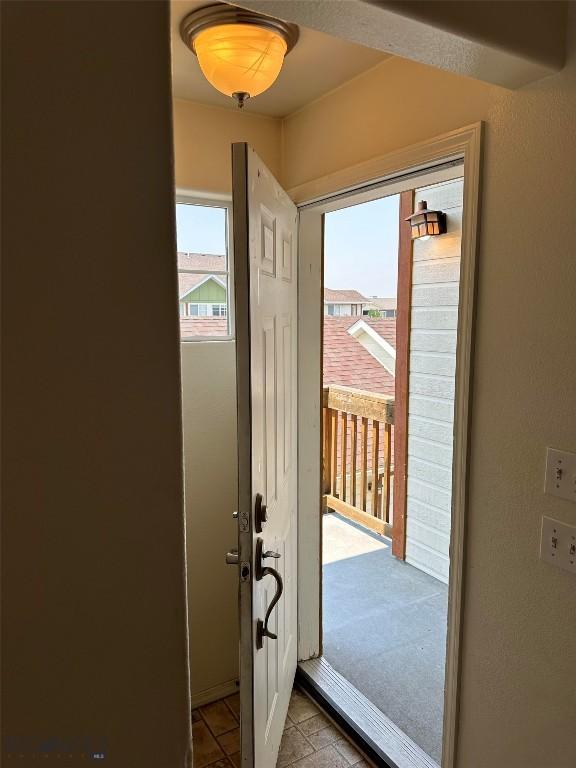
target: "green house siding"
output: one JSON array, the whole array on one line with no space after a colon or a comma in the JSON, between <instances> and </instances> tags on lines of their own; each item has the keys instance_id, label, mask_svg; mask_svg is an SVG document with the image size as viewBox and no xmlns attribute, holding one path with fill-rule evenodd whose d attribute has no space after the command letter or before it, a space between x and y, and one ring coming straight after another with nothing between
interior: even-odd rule
<instances>
[{"instance_id":1,"label":"green house siding","mask_svg":"<svg viewBox=\"0 0 576 768\"><path fill-rule=\"evenodd\" d=\"M226 303L226 288L214 280L209 280L188 292L186 295L180 298L180 302L222 303Z\"/></svg>"}]
</instances>

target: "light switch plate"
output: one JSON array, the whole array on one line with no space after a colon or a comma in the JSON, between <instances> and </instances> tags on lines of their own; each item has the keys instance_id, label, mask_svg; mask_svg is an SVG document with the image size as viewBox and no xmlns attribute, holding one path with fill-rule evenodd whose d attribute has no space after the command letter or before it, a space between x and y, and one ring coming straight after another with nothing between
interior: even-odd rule
<instances>
[{"instance_id":1,"label":"light switch plate","mask_svg":"<svg viewBox=\"0 0 576 768\"><path fill-rule=\"evenodd\" d=\"M547 448L545 484L545 493L553 495L576 502L576 454L551 448Z\"/></svg>"},{"instance_id":2,"label":"light switch plate","mask_svg":"<svg viewBox=\"0 0 576 768\"><path fill-rule=\"evenodd\" d=\"M576 574L576 526L572 526L547 517L543 517L542 522L541 537L540 558L546 562L557 567L570 571Z\"/></svg>"}]
</instances>

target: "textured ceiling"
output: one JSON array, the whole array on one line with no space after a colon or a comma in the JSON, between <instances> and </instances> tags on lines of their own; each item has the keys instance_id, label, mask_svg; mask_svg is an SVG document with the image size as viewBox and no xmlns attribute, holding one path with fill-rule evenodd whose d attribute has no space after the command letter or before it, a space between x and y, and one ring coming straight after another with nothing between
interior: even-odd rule
<instances>
[{"instance_id":1,"label":"textured ceiling","mask_svg":"<svg viewBox=\"0 0 576 768\"><path fill-rule=\"evenodd\" d=\"M282 71L277 81L269 90L246 104L246 111L277 117L283 117L293 112L389 57L386 53L368 48L306 28L301 28L299 42L286 58ZM188 100L235 109L233 101L215 90L205 79L201 72L196 58L181 40L179 29L180 22L191 10L211 4L205 0L172 0L171 4L173 91L175 97Z\"/></svg>"}]
</instances>

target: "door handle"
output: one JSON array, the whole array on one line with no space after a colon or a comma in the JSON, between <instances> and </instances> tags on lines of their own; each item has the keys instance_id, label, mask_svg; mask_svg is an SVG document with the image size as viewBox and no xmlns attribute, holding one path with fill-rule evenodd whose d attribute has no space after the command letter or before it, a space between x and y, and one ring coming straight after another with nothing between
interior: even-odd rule
<instances>
[{"instance_id":1,"label":"door handle","mask_svg":"<svg viewBox=\"0 0 576 768\"><path fill-rule=\"evenodd\" d=\"M279 601L283 593L283 581L281 576L276 569L268 566L263 566L263 560L267 558L272 558L277 559L281 557L280 553L269 551L263 552L263 540L258 537L256 545L256 553L255 576L256 580L260 580L269 575L275 579L276 583L276 592L267 609L264 620L257 619L257 632L256 643L257 649L263 648L263 640L265 636L276 641L277 635L271 632L268 627L268 623L272 612Z\"/></svg>"}]
</instances>

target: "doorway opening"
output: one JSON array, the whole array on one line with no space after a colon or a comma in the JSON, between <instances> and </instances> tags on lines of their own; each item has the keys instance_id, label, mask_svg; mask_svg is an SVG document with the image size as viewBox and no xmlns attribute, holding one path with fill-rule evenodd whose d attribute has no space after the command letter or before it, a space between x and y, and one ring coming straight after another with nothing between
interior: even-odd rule
<instances>
[{"instance_id":1,"label":"doorway opening","mask_svg":"<svg viewBox=\"0 0 576 768\"><path fill-rule=\"evenodd\" d=\"M446 677L455 404L463 195L463 166L455 161L445 168L410 177L388 189L359 190L301 209L301 239L305 246L322 243L321 293L323 302L320 440L320 573L316 653L301 652L300 674L307 685L377 756L404 765L436 766L442 763ZM421 201L447 215L447 234L412 241L408 219Z\"/></svg>"}]
</instances>

